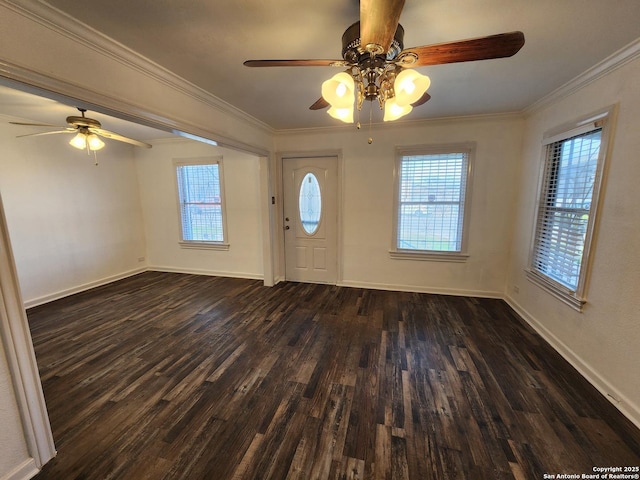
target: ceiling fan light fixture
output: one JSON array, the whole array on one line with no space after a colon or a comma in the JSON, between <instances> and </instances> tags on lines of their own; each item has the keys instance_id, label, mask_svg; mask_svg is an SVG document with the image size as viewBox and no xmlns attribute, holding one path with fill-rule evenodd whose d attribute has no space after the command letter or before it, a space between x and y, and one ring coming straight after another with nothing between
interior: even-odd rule
<instances>
[{"instance_id":1,"label":"ceiling fan light fixture","mask_svg":"<svg viewBox=\"0 0 640 480\"><path fill-rule=\"evenodd\" d=\"M385 101L384 110L384 114L383 121L394 121L411 112L413 108L410 104L406 105L399 105L395 98L390 98Z\"/></svg>"},{"instance_id":2,"label":"ceiling fan light fixture","mask_svg":"<svg viewBox=\"0 0 640 480\"><path fill-rule=\"evenodd\" d=\"M92 134L87 135L87 142L90 150L94 150L93 151L102 149L105 145L105 144L97 135L92 133Z\"/></svg>"},{"instance_id":3,"label":"ceiling fan light fixture","mask_svg":"<svg viewBox=\"0 0 640 480\"><path fill-rule=\"evenodd\" d=\"M333 107L338 109L353 108L353 104L355 100L355 83L352 76L346 72L341 72L322 83L322 97Z\"/></svg>"},{"instance_id":4,"label":"ceiling fan light fixture","mask_svg":"<svg viewBox=\"0 0 640 480\"><path fill-rule=\"evenodd\" d=\"M348 106L350 107L344 108L337 108L333 105L327 112L330 116L334 118L342 121L346 123L353 123L354 110L353 105Z\"/></svg>"},{"instance_id":5,"label":"ceiling fan light fixture","mask_svg":"<svg viewBox=\"0 0 640 480\"><path fill-rule=\"evenodd\" d=\"M428 89L430 85L430 78L412 69L403 69L396 77L394 84L395 98L396 105L405 106L410 105L420 99Z\"/></svg>"},{"instance_id":6,"label":"ceiling fan light fixture","mask_svg":"<svg viewBox=\"0 0 640 480\"><path fill-rule=\"evenodd\" d=\"M87 145L87 141L86 136L83 132L78 132L69 142L70 145L78 149L85 149Z\"/></svg>"},{"instance_id":7,"label":"ceiling fan light fixture","mask_svg":"<svg viewBox=\"0 0 640 480\"><path fill-rule=\"evenodd\" d=\"M323 59L247 60L244 65L250 67L319 66L347 67L346 72L341 72L322 83L322 97L311 106L309 110L319 110L330 106L329 115L346 123L352 121L354 110L361 111L364 100L377 101L384 112L383 121L394 121L411 112L414 106L421 106L432 97L427 92L431 82L429 78L409 68L510 57L517 53L525 43L524 33L516 31L457 41L414 47L404 50L404 28L398 23L406 0L360 0L360 20L347 28L342 37L342 60ZM356 128L361 128L359 120Z\"/></svg>"}]
</instances>

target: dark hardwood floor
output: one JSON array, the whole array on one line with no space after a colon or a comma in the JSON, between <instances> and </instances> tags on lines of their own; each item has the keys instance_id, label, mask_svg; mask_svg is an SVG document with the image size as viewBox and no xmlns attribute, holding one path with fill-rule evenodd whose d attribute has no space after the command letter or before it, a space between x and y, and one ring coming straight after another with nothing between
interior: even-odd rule
<instances>
[{"instance_id":1,"label":"dark hardwood floor","mask_svg":"<svg viewBox=\"0 0 640 480\"><path fill-rule=\"evenodd\" d=\"M379 291L310 284L283 283L268 289L259 281L149 272L29 310L28 315L58 453L36 479L418 479L542 479L544 474L592 474L594 466L640 466L640 432L500 300Z\"/></svg>"}]
</instances>

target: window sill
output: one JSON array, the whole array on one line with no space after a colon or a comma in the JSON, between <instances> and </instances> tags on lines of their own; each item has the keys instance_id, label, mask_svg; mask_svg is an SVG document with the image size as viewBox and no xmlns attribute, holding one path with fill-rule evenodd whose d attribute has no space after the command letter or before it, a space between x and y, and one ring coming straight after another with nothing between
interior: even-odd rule
<instances>
[{"instance_id":1,"label":"window sill","mask_svg":"<svg viewBox=\"0 0 640 480\"><path fill-rule=\"evenodd\" d=\"M456 252L440 252L422 251L400 250L391 250L389 252L390 258L398 260L408 260L429 261L452 262L460 263L461 262L466 262L469 256L468 254Z\"/></svg>"},{"instance_id":2,"label":"window sill","mask_svg":"<svg viewBox=\"0 0 640 480\"><path fill-rule=\"evenodd\" d=\"M586 300L578 297L575 293L550 280L538 273L532 270L527 269L525 270L528 280L540 287L573 309L581 313Z\"/></svg>"},{"instance_id":3,"label":"window sill","mask_svg":"<svg viewBox=\"0 0 640 480\"><path fill-rule=\"evenodd\" d=\"M209 242L187 241L179 241L180 248L191 249L213 250L224 251L228 251L230 247L229 243L215 242Z\"/></svg>"}]
</instances>

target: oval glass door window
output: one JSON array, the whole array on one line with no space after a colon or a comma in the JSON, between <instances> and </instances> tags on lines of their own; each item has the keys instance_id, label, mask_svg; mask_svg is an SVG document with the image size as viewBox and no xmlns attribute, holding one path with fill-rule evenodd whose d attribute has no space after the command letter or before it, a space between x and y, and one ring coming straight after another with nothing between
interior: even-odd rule
<instances>
[{"instance_id":1,"label":"oval glass door window","mask_svg":"<svg viewBox=\"0 0 640 480\"><path fill-rule=\"evenodd\" d=\"M302 226L306 233L310 235L314 234L317 230L321 216L322 204L321 193L319 183L316 177L313 173L307 173L303 179L300 187L299 198L299 213Z\"/></svg>"}]
</instances>

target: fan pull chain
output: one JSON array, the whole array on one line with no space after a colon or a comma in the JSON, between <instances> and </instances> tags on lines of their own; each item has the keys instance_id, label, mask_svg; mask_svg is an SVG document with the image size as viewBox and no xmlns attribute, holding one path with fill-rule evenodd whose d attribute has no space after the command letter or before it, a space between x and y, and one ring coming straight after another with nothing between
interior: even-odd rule
<instances>
[{"instance_id":1,"label":"fan pull chain","mask_svg":"<svg viewBox=\"0 0 640 480\"><path fill-rule=\"evenodd\" d=\"M370 101L369 128L369 133L368 144L372 144L373 143L372 132L371 134L372 128L372 114L373 110L372 105L373 105L373 101Z\"/></svg>"},{"instance_id":2,"label":"fan pull chain","mask_svg":"<svg viewBox=\"0 0 640 480\"><path fill-rule=\"evenodd\" d=\"M86 147L87 155L90 156L93 151L93 154L94 154L95 166L98 166L97 156L97 152L94 150L90 150L90 147L88 142L87 141Z\"/></svg>"}]
</instances>

